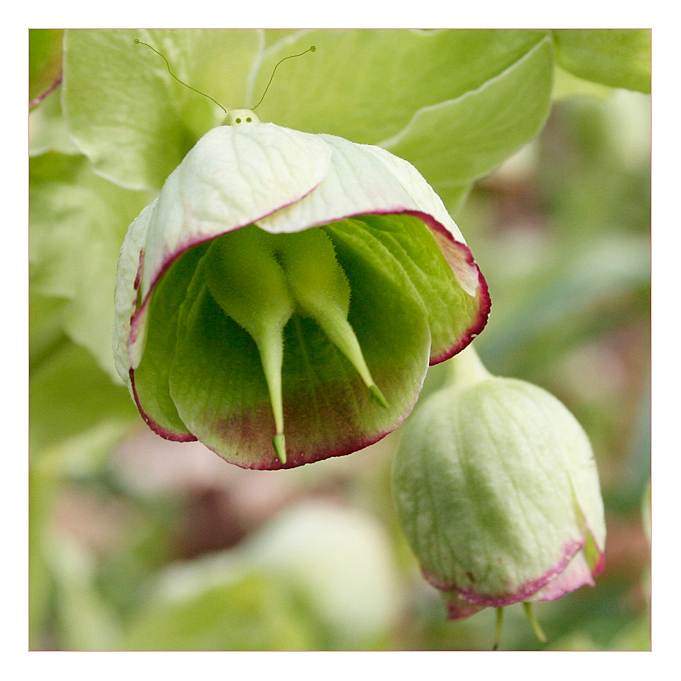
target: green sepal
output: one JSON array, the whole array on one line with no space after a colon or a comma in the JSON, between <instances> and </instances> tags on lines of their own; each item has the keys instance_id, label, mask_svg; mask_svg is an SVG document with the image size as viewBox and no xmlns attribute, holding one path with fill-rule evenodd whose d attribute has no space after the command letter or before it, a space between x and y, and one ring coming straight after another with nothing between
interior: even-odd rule
<instances>
[{"instance_id":1,"label":"green sepal","mask_svg":"<svg viewBox=\"0 0 681 681\"><path fill-rule=\"evenodd\" d=\"M162 277L149 301L145 350L140 364L134 372L134 384L138 403L146 415L152 419L155 425L170 433L185 435L190 434L179 416L175 405L171 397L169 384L170 368L175 351L177 340L177 328L181 305L185 302L192 278L197 274L197 265L208 249L208 244L201 244L185 252Z\"/></svg>"},{"instance_id":2,"label":"green sepal","mask_svg":"<svg viewBox=\"0 0 681 681\"><path fill-rule=\"evenodd\" d=\"M348 278L353 295L348 318L375 381L386 395L387 408L374 398L357 371L312 318L295 312L284 330L284 357L282 376L287 458L285 465L279 459L272 442L276 431L269 393L257 345L249 333L226 314L211 294L205 276L206 259L199 261L177 316L177 336L169 372L169 394L181 421L191 433L224 458L243 467L260 468L290 467L331 456L345 454L367 445L394 429L411 409L424 380L430 346L430 334L421 304L371 261L365 261L342 244L337 250L338 260ZM158 415L139 391L140 400L145 412L155 422ZM154 309L173 308L172 301L151 307L149 323L153 327ZM151 298L169 296L171 287L158 286ZM148 336L142 368L154 338Z\"/></svg>"}]
</instances>

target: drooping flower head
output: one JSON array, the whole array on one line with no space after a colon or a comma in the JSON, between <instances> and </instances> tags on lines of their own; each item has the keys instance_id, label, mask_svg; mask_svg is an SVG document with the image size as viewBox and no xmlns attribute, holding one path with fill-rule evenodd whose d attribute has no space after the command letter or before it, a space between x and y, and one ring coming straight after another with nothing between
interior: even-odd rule
<instances>
[{"instance_id":1,"label":"drooping flower head","mask_svg":"<svg viewBox=\"0 0 681 681\"><path fill-rule=\"evenodd\" d=\"M463 619L488 606L500 607L519 602L555 599L592 581L604 568L603 552L606 532L597 470L589 440L577 421L561 402L544 390L524 381L491 376L480 363L471 347L455 360L455 368L462 368L457 379L425 400L406 427L394 467L393 487L401 524L427 581L442 592L450 619Z\"/></svg>"},{"instance_id":2,"label":"drooping flower head","mask_svg":"<svg viewBox=\"0 0 681 681\"><path fill-rule=\"evenodd\" d=\"M157 200L147 207L131 225L121 251L116 296L114 347L117 370L128 385L145 422L158 434L177 441L199 440L230 462L249 468L289 467L357 450L379 439L402 423L416 402L428 365L446 359L462 349L484 327L490 306L486 285L459 231L435 193L411 165L380 148L356 144L331 135L313 135L258 121L253 113L243 110L231 114L232 123L208 131L168 178Z\"/></svg>"}]
</instances>

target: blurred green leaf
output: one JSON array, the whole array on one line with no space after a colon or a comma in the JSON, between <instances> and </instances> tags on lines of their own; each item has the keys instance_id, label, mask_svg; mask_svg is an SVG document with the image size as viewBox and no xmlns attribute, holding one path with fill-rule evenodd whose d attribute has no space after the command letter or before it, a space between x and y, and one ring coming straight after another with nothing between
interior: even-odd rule
<instances>
[{"instance_id":1,"label":"blurred green leaf","mask_svg":"<svg viewBox=\"0 0 681 681\"><path fill-rule=\"evenodd\" d=\"M561 68L557 65L555 69L554 82L552 97L555 100L570 97L581 96L594 97L598 99L606 99L611 96L613 92L613 88L578 77Z\"/></svg>"},{"instance_id":2,"label":"blurred green leaf","mask_svg":"<svg viewBox=\"0 0 681 681\"><path fill-rule=\"evenodd\" d=\"M650 94L651 68L651 31L647 29L566 29L554 31L556 42L558 62L563 68L581 78L610 86L636 90Z\"/></svg>"},{"instance_id":3,"label":"blurred green leaf","mask_svg":"<svg viewBox=\"0 0 681 681\"><path fill-rule=\"evenodd\" d=\"M314 635L284 581L267 574L254 572L237 578L230 583L208 588L192 596L167 597L153 600L144 612L134 621L128 630L125 650L305 650L314 648Z\"/></svg>"},{"instance_id":4,"label":"blurred green leaf","mask_svg":"<svg viewBox=\"0 0 681 681\"><path fill-rule=\"evenodd\" d=\"M249 564L285 575L302 589L331 635L330 646L334 649L355 649L390 629L398 617L401 596L386 534L381 526L369 515L359 510L329 503L309 501L300 503L284 512L252 538L245 548Z\"/></svg>"},{"instance_id":5,"label":"blurred green leaf","mask_svg":"<svg viewBox=\"0 0 681 681\"><path fill-rule=\"evenodd\" d=\"M108 651L120 649L121 630L117 617L111 608L98 592L95 583L95 558L74 541L62 536L54 536L50 542L46 553L56 584L57 619L59 624L58 635L61 648L65 650L78 651Z\"/></svg>"},{"instance_id":6,"label":"blurred green leaf","mask_svg":"<svg viewBox=\"0 0 681 681\"><path fill-rule=\"evenodd\" d=\"M88 460L93 452L104 451L139 417L126 388L113 384L108 376L99 369L88 352L66 340L39 364L32 376L29 387L29 444L32 457L37 457L69 441L64 450L76 460ZM71 439L77 436L81 439L76 441ZM63 470L61 463L56 469Z\"/></svg>"},{"instance_id":7,"label":"blurred green leaf","mask_svg":"<svg viewBox=\"0 0 681 681\"><path fill-rule=\"evenodd\" d=\"M613 649L621 651L652 651L651 636L651 620L649 614L645 614L632 622L619 633L615 638L613 642Z\"/></svg>"},{"instance_id":8,"label":"blurred green leaf","mask_svg":"<svg viewBox=\"0 0 681 681\"><path fill-rule=\"evenodd\" d=\"M63 318L63 309L66 299L57 297L44 296L30 288L29 293L29 375L63 345L68 344L68 339L62 330Z\"/></svg>"},{"instance_id":9,"label":"blurred green leaf","mask_svg":"<svg viewBox=\"0 0 681 681\"><path fill-rule=\"evenodd\" d=\"M211 96L228 109L241 107L245 101L247 77L259 51L261 34L259 30L68 30L65 40L64 91L63 107L69 130L98 173L125 187L133 189L158 189L201 135L221 121L225 114L214 103L180 84L169 74L164 60L144 45L134 43L135 39L148 43L166 57L176 77Z\"/></svg>"},{"instance_id":10,"label":"blurred green leaf","mask_svg":"<svg viewBox=\"0 0 681 681\"><path fill-rule=\"evenodd\" d=\"M548 328L559 323L567 323L590 307L595 308L600 302L625 290L646 285L650 276L650 253L648 240L642 237L611 234L597 237L586 243L570 258L561 258L554 268L539 273L532 291L528 290L516 301L505 299L500 313L489 323L494 332L482 335L476 345L488 361L497 362L506 357L507 361L515 350L545 333Z\"/></svg>"},{"instance_id":11,"label":"blurred green leaf","mask_svg":"<svg viewBox=\"0 0 681 681\"><path fill-rule=\"evenodd\" d=\"M79 151L69 136L66 129L62 115L60 102L61 90L55 90L46 96L44 100L29 112L29 154L33 156L45 153L49 151L56 151L66 154L79 154Z\"/></svg>"},{"instance_id":12,"label":"blurred green leaf","mask_svg":"<svg viewBox=\"0 0 681 681\"><path fill-rule=\"evenodd\" d=\"M229 30L212 31L174 30L154 31L68 31L66 38L64 106L68 129L99 173L129 188L158 188L199 136L220 121L223 114L207 99L180 85L171 77L162 58L132 41L143 40L165 55L177 77L221 102L227 108L254 105L265 89L278 61L315 45L317 52L288 62L276 76L258 113L265 120L304 131L336 134L360 143L386 144L416 164L431 181L462 185L488 171L537 132L548 110L553 55L547 31L530 30L315 30L267 34L265 51L262 32ZM442 144L443 139L457 140L457 144ZM257 76L250 72L257 62Z\"/></svg>"},{"instance_id":13,"label":"blurred green leaf","mask_svg":"<svg viewBox=\"0 0 681 681\"><path fill-rule=\"evenodd\" d=\"M652 532L651 500L651 481L649 480L644 490L643 497L641 501L641 512L643 525L647 540L650 544Z\"/></svg>"},{"instance_id":14,"label":"blurred green leaf","mask_svg":"<svg viewBox=\"0 0 681 681\"><path fill-rule=\"evenodd\" d=\"M63 46L63 29L29 29L29 101L31 106L35 106L45 94L50 91L61 74Z\"/></svg>"},{"instance_id":15,"label":"blurred green leaf","mask_svg":"<svg viewBox=\"0 0 681 681\"><path fill-rule=\"evenodd\" d=\"M328 30L302 31L268 50L258 72L251 105L255 104L269 79L275 64L283 57L301 52L311 45L316 45L316 52L285 63L278 72L259 111L262 119L313 133L322 132L338 135L359 143L378 144L400 133L420 109L458 98L483 86L486 82L502 73L520 59L546 35L541 31L501 30Z\"/></svg>"},{"instance_id":16,"label":"blurred green leaf","mask_svg":"<svg viewBox=\"0 0 681 681\"><path fill-rule=\"evenodd\" d=\"M63 309L63 327L68 336L88 349L107 372L116 379L111 346L111 332L114 315L114 290L118 255L127 227L150 198L146 193L125 190L96 176L90 169L83 155L65 155L51 152L31 158L29 195L31 283L33 290L47 296L56 296L67 299Z\"/></svg>"},{"instance_id":17,"label":"blurred green leaf","mask_svg":"<svg viewBox=\"0 0 681 681\"><path fill-rule=\"evenodd\" d=\"M49 612L49 605L52 588L52 581L49 568L43 550L44 540L49 527L55 493L54 476L47 474L33 465L29 470L29 630L29 646L31 650L41 649L41 640L44 628Z\"/></svg>"},{"instance_id":18,"label":"blurred green leaf","mask_svg":"<svg viewBox=\"0 0 681 681\"><path fill-rule=\"evenodd\" d=\"M536 135L543 125L549 110L553 72L553 44L547 36L501 73L494 76L475 89L435 106L421 108L398 135L380 144L390 151L414 163L438 192L440 184L463 184L485 175Z\"/></svg>"}]
</instances>

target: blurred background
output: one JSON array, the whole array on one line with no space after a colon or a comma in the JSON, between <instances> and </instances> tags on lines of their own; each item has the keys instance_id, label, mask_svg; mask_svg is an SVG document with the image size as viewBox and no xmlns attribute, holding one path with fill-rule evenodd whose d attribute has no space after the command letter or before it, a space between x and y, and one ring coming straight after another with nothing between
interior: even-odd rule
<instances>
[{"instance_id":1,"label":"blurred background","mask_svg":"<svg viewBox=\"0 0 681 681\"><path fill-rule=\"evenodd\" d=\"M36 650L489 650L492 644L495 612L488 609L463 622L448 622L437 591L424 582L398 525L390 491L390 470L400 431L361 452L288 471L247 471L229 465L197 443L181 444L164 441L146 429L124 388L114 387L86 351L44 327L32 327L31 419L45 429L32 428L31 445L43 453L31 468L31 649ZM559 397L577 417L591 438L599 468L607 521L606 568L594 588L583 588L552 603L537 603L535 612L550 642L545 647L535 639L520 605L507 607L500 649L650 650L649 583L650 370L650 97L620 89L610 98L583 97L558 100L541 135L474 188L456 218L489 284L492 301L491 321L475 345L491 372L533 381ZM60 306L59 299L31 295L31 315L44 320L44 308ZM431 368L422 398L440 385L445 373L442 366Z\"/></svg>"}]
</instances>

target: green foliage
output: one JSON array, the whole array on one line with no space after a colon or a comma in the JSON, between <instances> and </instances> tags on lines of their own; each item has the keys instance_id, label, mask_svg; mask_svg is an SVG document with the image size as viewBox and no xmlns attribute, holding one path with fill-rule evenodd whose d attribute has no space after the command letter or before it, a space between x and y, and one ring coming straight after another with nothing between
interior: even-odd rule
<instances>
[{"instance_id":1,"label":"green foliage","mask_svg":"<svg viewBox=\"0 0 681 681\"><path fill-rule=\"evenodd\" d=\"M31 227L29 249L32 290L47 296L65 298L62 320L63 330L73 341L82 345L93 354L101 366L113 376L114 370L111 348L111 320L114 314L113 295L118 255L128 225L150 198L145 193L126 190L97 176L85 156L50 151L30 158L30 219Z\"/></svg>"},{"instance_id":2,"label":"green foliage","mask_svg":"<svg viewBox=\"0 0 681 681\"><path fill-rule=\"evenodd\" d=\"M582 78L607 85L650 93L651 69L651 31L646 29L602 30L567 29L554 31L556 41L558 61L563 68Z\"/></svg>"},{"instance_id":3,"label":"green foliage","mask_svg":"<svg viewBox=\"0 0 681 681\"><path fill-rule=\"evenodd\" d=\"M35 107L41 98L54 86L61 73L63 48L62 44L64 31L60 29L30 29L29 34L29 101Z\"/></svg>"},{"instance_id":4,"label":"green foliage","mask_svg":"<svg viewBox=\"0 0 681 681\"><path fill-rule=\"evenodd\" d=\"M126 390L112 381L111 334L116 263L126 228L199 138L225 116L216 105L174 81L160 57L133 42L136 37L163 52L176 76L232 109L258 101L277 60L316 45L317 52L283 63L258 113L261 118L307 132L324 132L382 146L415 164L454 213L490 285L493 302L491 321L476 345L493 372L537 382L564 400L589 432L603 477L606 510L618 519L608 541L631 559L609 562L597 588L536 609L554 649L629 649L650 646L644 580L647 547L638 512L649 469L647 400L649 360L649 121L633 117L647 105L612 88L650 91L650 31L451 31L67 30L63 36L63 84L30 113L30 243L31 647L72 649L161 648L486 648L494 625L483 612L465 624L446 624L437 595L423 590L397 525L387 490L387 465L371 465L393 454L392 444L297 471L254 475L262 497L285 484L290 495L330 494L380 518L387 557L400 571L399 593L374 628L352 637L353 625L380 609L371 599L355 594L351 602L366 601L368 610L334 620L331 614L344 600L329 581L320 586L307 577L294 590L266 565L253 564L234 580L211 586L196 571L196 598L182 601L144 599L168 561L192 565L182 547L182 522L191 523L190 501L202 498L196 486L142 490L121 478L125 465L112 453L139 418ZM94 548L64 521L64 501L86 495L115 502L143 521L116 525L121 537L113 548ZM44 95L61 68L62 31L30 31L30 97ZM501 646L529 649L537 645L511 607ZM236 543L269 517L243 508L233 510L223 530L238 528ZM343 573L377 585L388 580L381 569L347 564ZM593 94L602 99L572 98L552 105L553 97ZM162 471L175 471L172 455L164 455ZM428 390L442 378L436 367L428 377ZM522 146L523 155L489 175ZM194 450L180 450L182 461L194 461ZM224 543L211 546L230 556L234 550ZM254 477L238 477L246 489ZM640 533L640 549L629 548Z\"/></svg>"},{"instance_id":5,"label":"green foliage","mask_svg":"<svg viewBox=\"0 0 681 681\"><path fill-rule=\"evenodd\" d=\"M269 575L252 572L228 584L214 587L189 598L169 599L147 606L137 620L130 626L123 649L128 650L303 650L313 648L314 637L309 620L304 615L289 588L282 580Z\"/></svg>"}]
</instances>

